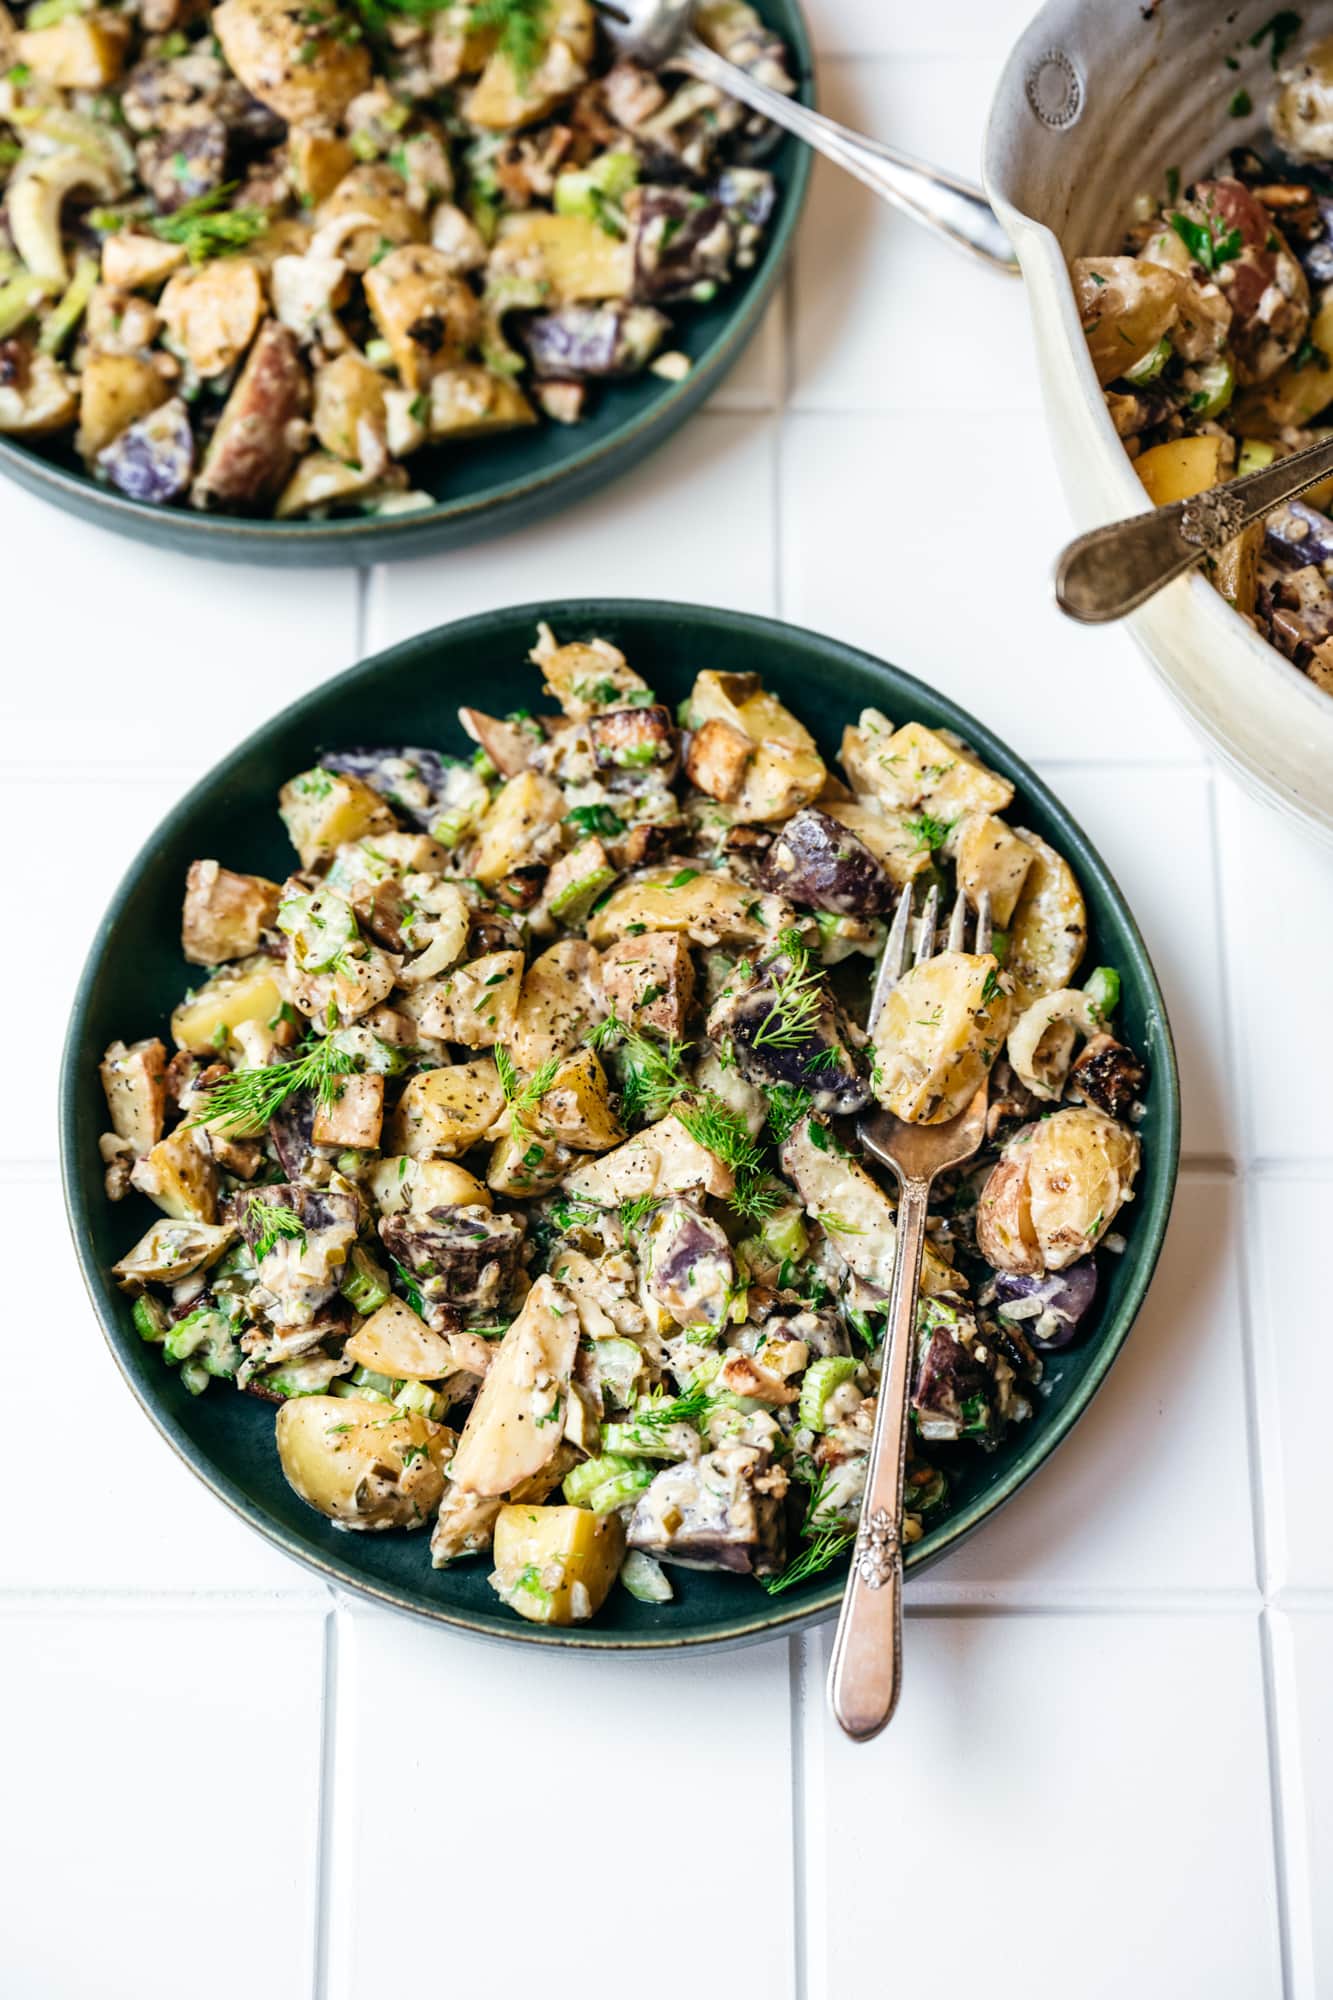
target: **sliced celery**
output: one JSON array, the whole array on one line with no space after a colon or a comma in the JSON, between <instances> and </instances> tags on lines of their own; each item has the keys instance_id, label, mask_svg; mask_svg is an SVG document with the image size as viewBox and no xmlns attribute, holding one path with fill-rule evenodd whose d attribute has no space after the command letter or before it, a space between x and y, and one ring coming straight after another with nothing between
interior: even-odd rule
<instances>
[{"instance_id":1,"label":"sliced celery","mask_svg":"<svg viewBox=\"0 0 1333 2000\"><path fill-rule=\"evenodd\" d=\"M820 1356L810 1364L803 1379L799 1405L799 1422L813 1430L822 1431L826 1428L825 1404L834 1391L855 1374L858 1364L852 1356Z\"/></svg>"},{"instance_id":2,"label":"sliced celery","mask_svg":"<svg viewBox=\"0 0 1333 2000\"><path fill-rule=\"evenodd\" d=\"M663 1603L672 1601L674 1594L673 1588L662 1567L655 1559L638 1550L631 1550L626 1555L619 1573L619 1581L638 1601L650 1603Z\"/></svg>"}]
</instances>

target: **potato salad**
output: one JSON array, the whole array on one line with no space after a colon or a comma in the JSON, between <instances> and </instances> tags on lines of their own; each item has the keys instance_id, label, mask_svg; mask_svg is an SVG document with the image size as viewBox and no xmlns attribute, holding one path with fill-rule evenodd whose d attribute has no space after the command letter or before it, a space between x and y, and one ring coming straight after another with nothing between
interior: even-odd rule
<instances>
[{"instance_id":1,"label":"potato salad","mask_svg":"<svg viewBox=\"0 0 1333 2000\"><path fill-rule=\"evenodd\" d=\"M753 264L778 195L763 159L773 128L706 85L611 58L589 0L132 0L40 0L13 10L0 2L0 433L51 444L132 500L276 517L400 512L434 503L413 485L413 459L546 421L573 425L590 412L599 385L647 370L679 381L691 364L672 340L678 320ZM694 25L708 43L770 85L791 91L784 48L743 0L702 0Z\"/></svg>"},{"instance_id":2,"label":"potato salad","mask_svg":"<svg viewBox=\"0 0 1333 2000\"><path fill-rule=\"evenodd\" d=\"M1235 148L1208 177L1182 190L1178 171L1168 173L1164 200L1143 196L1120 255L1075 260L1073 275L1085 335L1112 419L1154 504L1183 501L1327 437L1333 394L1333 37L1280 68L1300 17L1284 12L1267 25L1277 83L1268 116L1272 142L1263 155L1248 147ZM1225 598L1322 690L1333 693L1333 480L1255 523L1205 562L1206 573ZM1237 91L1228 108L1239 118L1253 110L1248 91Z\"/></svg>"},{"instance_id":3,"label":"potato salad","mask_svg":"<svg viewBox=\"0 0 1333 2000\"><path fill-rule=\"evenodd\" d=\"M937 1185L918 1303L906 1532L913 1541L947 1508L951 1468L1032 1415L1044 1354L1074 1341L1098 1293L1098 1254L1116 1254L1139 1166L1143 1063L1115 1034L1119 978L1105 966L1078 984L1087 938L1084 902L1071 867L1039 834L1007 820L1014 788L951 734L868 708L843 731L838 775L800 719L752 674L703 669L674 713L612 643L541 630L531 657L551 712L460 710L469 759L422 747L347 746L290 778L277 803L295 855L282 882L196 859L183 889L182 952L199 971L162 1034L108 1047L101 1068L111 1126L102 1141L108 1194L160 1212L114 1268L141 1332L194 1395L218 1381L274 1406L275 1449L294 1491L339 1529L418 1532L434 1566L484 1559L497 1595L521 1618L560 1625L594 1617L614 1585L666 1605L672 1567L733 1571L777 1592L833 1564L853 1539L865 1479L896 1246L895 1200L858 1154L856 1115L877 1102L911 1123L947 1121L990 1078L989 1137L976 1161ZM990 901L993 951L941 951L905 972L871 1035L865 1028L876 960L898 901L944 887Z\"/></svg>"}]
</instances>

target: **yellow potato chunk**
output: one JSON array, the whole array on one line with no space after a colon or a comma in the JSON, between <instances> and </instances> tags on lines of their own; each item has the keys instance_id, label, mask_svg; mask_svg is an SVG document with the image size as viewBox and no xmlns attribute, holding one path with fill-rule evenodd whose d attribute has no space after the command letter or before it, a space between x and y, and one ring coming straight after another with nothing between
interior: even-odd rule
<instances>
[{"instance_id":1,"label":"yellow potato chunk","mask_svg":"<svg viewBox=\"0 0 1333 2000\"><path fill-rule=\"evenodd\" d=\"M160 406L171 392L161 374L147 361L136 355L93 352L86 357L79 379L79 423L75 447L87 465L92 463L100 452L130 424Z\"/></svg>"},{"instance_id":2,"label":"yellow potato chunk","mask_svg":"<svg viewBox=\"0 0 1333 2000\"><path fill-rule=\"evenodd\" d=\"M1140 259L1116 256L1074 260L1073 281L1084 333L1099 382L1103 384L1118 379L1152 351L1177 318L1181 286L1177 274L1161 265Z\"/></svg>"},{"instance_id":3,"label":"yellow potato chunk","mask_svg":"<svg viewBox=\"0 0 1333 2000\"><path fill-rule=\"evenodd\" d=\"M1308 337L1315 352L1302 362L1290 362L1264 382L1244 389L1234 401L1233 414L1237 433L1265 437L1277 437L1284 429L1308 427L1333 400L1333 297L1328 294L1311 318Z\"/></svg>"},{"instance_id":4,"label":"yellow potato chunk","mask_svg":"<svg viewBox=\"0 0 1333 2000\"><path fill-rule=\"evenodd\" d=\"M1004 965L1014 984L1014 1007L1018 1013L1044 994L1069 986L1085 951L1087 936L1086 907L1075 875L1064 859L1031 831L1016 830L1035 855L1009 925L1009 945Z\"/></svg>"},{"instance_id":5,"label":"yellow potato chunk","mask_svg":"<svg viewBox=\"0 0 1333 2000\"><path fill-rule=\"evenodd\" d=\"M177 1046L200 1056L215 1052L220 1042L244 1022L268 1022L277 1017L290 996L284 975L269 962L232 974L223 974L209 981L179 1005L172 1015L171 1032Z\"/></svg>"},{"instance_id":6,"label":"yellow potato chunk","mask_svg":"<svg viewBox=\"0 0 1333 2000\"><path fill-rule=\"evenodd\" d=\"M757 674L732 674L705 670L697 676L688 702L692 724L705 734L705 770L711 767L726 789L714 795L726 797L733 819L748 822L785 818L820 795L828 774L810 733L784 705L764 689ZM735 736L744 736L754 749L745 763L725 752L736 749ZM709 723L723 724L734 736L706 731Z\"/></svg>"},{"instance_id":7,"label":"yellow potato chunk","mask_svg":"<svg viewBox=\"0 0 1333 2000\"><path fill-rule=\"evenodd\" d=\"M390 1126L389 1141L394 1150L414 1158L458 1157L479 1141L499 1117L505 1100L495 1063L487 1060L426 1072L410 1079Z\"/></svg>"},{"instance_id":8,"label":"yellow potato chunk","mask_svg":"<svg viewBox=\"0 0 1333 2000\"><path fill-rule=\"evenodd\" d=\"M212 1225L217 1221L218 1178L214 1163L194 1132L181 1126L136 1162L131 1174L132 1184L156 1203L166 1216L179 1220L190 1220Z\"/></svg>"},{"instance_id":9,"label":"yellow potato chunk","mask_svg":"<svg viewBox=\"0 0 1333 2000\"><path fill-rule=\"evenodd\" d=\"M535 959L525 972L508 1047L518 1069L531 1073L551 1058L566 1055L578 1045L589 1026L605 1014L598 952L584 940L569 939L559 942Z\"/></svg>"},{"instance_id":10,"label":"yellow potato chunk","mask_svg":"<svg viewBox=\"0 0 1333 2000\"><path fill-rule=\"evenodd\" d=\"M353 98L369 87L372 61L365 42L347 35L346 21L331 0L225 0L212 9L211 24L231 69L250 92L292 126L335 126Z\"/></svg>"},{"instance_id":11,"label":"yellow potato chunk","mask_svg":"<svg viewBox=\"0 0 1333 2000\"><path fill-rule=\"evenodd\" d=\"M633 254L630 239L611 235L589 216L557 214L535 209L503 218L498 237L507 255L517 258L529 253L539 256L550 288L549 303L553 305L627 297L633 282Z\"/></svg>"},{"instance_id":12,"label":"yellow potato chunk","mask_svg":"<svg viewBox=\"0 0 1333 2000\"><path fill-rule=\"evenodd\" d=\"M877 796L889 809L904 813L928 813L933 820L952 825L966 812L1003 812L1013 800L1013 784L991 771L975 755L926 726L912 721L894 731L878 710L863 710L857 726L845 729L840 755L855 792Z\"/></svg>"},{"instance_id":13,"label":"yellow potato chunk","mask_svg":"<svg viewBox=\"0 0 1333 2000\"><path fill-rule=\"evenodd\" d=\"M493 952L456 967L423 991L416 1015L422 1033L436 1039L481 1048L509 1042L517 1010L524 968L522 951Z\"/></svg>"},{"instance_id":14,"label":"yellow potato chunk","mask_svg":"<svg viewBox=\"0 0 1333 2000\"><path fill-rule=\"evenodd\" d=\"M519 1313L500 1342L464 1428L451 1474L456 1483L475 1493L492 1496L506 1493L545 1467L561 1442L569 1382L578 1347L580 1321L574 1294L545 1273L536 1279Z\"/></svg>"},{"instance_id":15,"label":"yellow potato chunk","mask_svg":"<svg viewBox=\"0 0 1333 2000\"><path fill-rule=\"evenodd\" d=\"M1152 447L1134 461L1135 470L1154 505L1165 506L1194 496L1218 484L1225 476L1223 456L1226 441L1218 435L1205 434L1175 439Z\"/></svg>"},{"instance_id":16,"label":"yellow potato chunk","mask_svg":"<svg viewBox=\"0 0 1333 2000\"><path fill-rule=\"evenodd\" d=\"M702 1192L724 1199L735 1190L734 1172L690 1134L678 1117L669 1114L600 1159L576 1170L565 1182L569 1193L606 1208L647 1195L656 1196Z\"/></svg>"},{"instance_id":17,"label":"yellow potato chunk","mask_svg":"<svg viewBox=\"0 0 1333 2000\"><path fill-rule=\"evenodd\" d=\"M364 1322L346 1343L344 1353L359 1365L393 1379L439 1380L455 1369L448 1338L429 1329L405 1301L393 1296Z\"/></svg>"},{"instance_id":18,"label":"yellow potato chunk","mask_svg":"<svg viewBox=\"0 0 1333 2000\"><path fill-rule=\"evenodd\" d=\"M182 916L182 953L189 963L212 966L257 952L262 932L275 923L281 890L276 883L257 876L234 873L210 858L193 862L188 872Z\"/></svg>"},{"instance_id":19,"label":"yellow potato chunk","mask_svg":"<svg viewBox=\"0 0 1333 2000\"><path fill-rule=\"evenodd\" d=\"M491 803L481 821L469 861L469 872L486 886L494 885L518 866L535 859L535 845L542 835L560 823L565 810L564 796L557 785L539 773L526 770L509 779Z\"/></svg>"},{"instance_id":20,"label":"yellow potato chunk","mask_svg":"<svg viewBox=\"0 0 1333 2000\"><path fill-rule=\"evenodd\" d=\"M345 352L315 371L313 387L312 428L321 445L335 458L365 465L382 466L386 434L385 378L359 354Z\"/></svg>"},{"instance_id":21,"label":"yellow potato chunk","mask_svg":"<svg viewBox=\"0 0 1333 2000\"><path fill-rule=\"evenodd\" d=\"M371 1167L368 1178L371 1194L382 1215L407 1211L426 1212L437 1206L492 1206L489 1190L467 1170L450 1161L393 1156L382 1159Z\"/></svg>"},{"instance_id":22,"label":"yellow potato chunk","mask_svg":"<svg viewBox=\"0 0 1333 2000\"><path fill-rule=\"evenodd\" d=\"M941 1124L964 1110L981 1084L1004 1041L1010 1020L1010 999L998 984L994 955L945 952L912 967L890 993L873 1035L877 1064L873 1088L880 1103L907 1123Z\"/></svg>"},{"instance_id":23,"label":"yellow potato chunk","mask_svg":"<svg viewBox=\"0 0 1333 2000\"><path fill-rule=\"evenodd\" d=\"M555 0L538 18L544 41L537 61L525 75L502 48L491 50L481 77L464 102L464 114L471 123L488 130L505 131L529 125L546 117L585 81L595 45L594 14L587 0Z\"/></svg>"},{"instance_id":24,"label":"yellow potato chunk","mask_svg":"<svg viewBox=\"0 0 1333 2000\"><path fill-rule=\"evenodd\" d=\"M1033 860L1033 850L994 814L967 814L959 826L955 848L956 875L959 888L965 890L975 908L982 893L989 893L992 919L996 927L1006 928Z\"/></svg>"},{"instance_id":25,"label":"yellow potato chunk","mask_svg":"<svg viewBox=\"0 0 1333 2000\"><path fill-rule=\"evenodd\" d=\"M116 80L121 73L132 24L127 16L109 11L86 15L72 14L48 27L18 33L15 43L16 62L26 65L38 79L61 89L98 91Z\"/></svg>"},{"instance_id":26,"label":"yellow potato chunk","mask_svg":"<svg viewBox=\"0 0 1333 2000\"><path fill-rule=\"evenodd\" d=\"M393 813L381 796L357 778L317 767L290 780L279 793L279 811L304 869L332 856L339 846L378 832L394 830L396 823Z\"/></svg>"},{"instance_id":27,"label":"yellow potato chunk","mask_svg":"<svg viewBox=\"0 0 1333 2000\"><path fill-rule=\"evenodd\" d=\"M186 262L187 252L183 246L163 242L155 237L126 230L106 237L101 245L101 276L104 284L121 290L155 289Z\"/></svg>"},{"instance_id":28,"label":"yellow potato chunk","mask_svg":"<svg viewBox=\"0 0 1333 2000\"><path fill-rule=\"evenodd\" d=\"M1138 1138L1126 1127L1091 1107L1068 1107L1022 1129L1008 1142L982 1193L977 1212L978 1244L987 1260L998 1269L1031 1275L1062 1269L1092 1252L1132 1193L1142 1154Z\"/></svg>"},{"instance_id":29,"label":"yellow potato chunk","mask_svg":"<svg viewBox=\"0 0 1333 2000\"><path fill-rule=\"evenodd\" d=\"M631 925L642 924L645 930L683 933L700 944L739 943L768 939L793 920L792 908L780 897L761 893L718 872L665 868L648 870L622 884L589 918L586 928L589 942L597 946L609 946L625 936Z\"/></svg>"},{"instance_id":30,"label":"yellow potato chunk","mask_svg":"<svg viewBox=\"0 0 1333 2000\"><path fill-rule=\"evenodd\" d=\"M455 274L443 253L426 244L407 244L393 250L365 271L363 282L366 298L381 333L389 345L401 381L408 388L418 392L477 343L482 329L478 298L464 279Z\"/></svg>"},{"instance_id":31,"label":"yellow potato chunk","mask_svg":"<svg viewBox=\"0 0 1333 2000\"><path fill-rule=\"evenodd\" d=\"M537 416L520 387L513 379L496 374L479 363L458 363L437 373L431 383L427 428L431 438L484 436L537 423Z\"/></svg>"},{"instance_id":32,"label":"yellow potato chunk","mask_svg":"<svg viewBox=\"0 0 1333 2000\"><path fill-rule=\"evenodd\" d=\"M618 1574L625 1552L625 1529L618 1515L595 1516L586 1508L518 1503L502 1507L495 1521L493 1588L514 1611L533 1622L563 1626L587 1621L601 1608Z\"/></svg>"},{"instance_id":33,"label":"yellow potato chunk","mask_svg":"<svg viewBox=\"0 0 1333 2000\"><path fill-rule=\"evenodd\" d=\"M164 287L159 303L167 344L190 363L197 374L205 380L228 372L245 353L254 338L264 313L264 292L255 263L233 255L195 267L177 270Z\"/></svg>"},{"instance_id":34,"label":"yellow potato chunk","mask_svg":"<svg viewBox=\"0 0 1333 2000\"><path fill-rule=\"evenodd\" d=\"M342 179L355 167L356 157L349 143L337 135L305 128L295 128L289 132L287 142L289 165L296 193L305 206L319 205L329 197Z\"/></svg>"},{"instance_id":35,"label":"yellow potato chunk","mask_svg":"<svg viewBox=\"0 0 1333 2000\"><path fill-rule=\"evenodd\" d=\"M588 1048L566 1058L531 1116L540 1133L554 1138L578 1150L596 1152L621 1144L626 1135L611 1109L608 1079L596 1054Z\"/></svg>"},{"instance_id":36,"label":"yellow potato chunk","mask_svg":"<svg viewBox=\"0 0 1333 2000\"><path fill-rule=\"evenodd\" d=\"M311 1506L344 1528L373 1531L422 1527L439 1504L454 1443L454 1433L417 1413L399 1412L395 1406L367 1399L309 1395L291 1398L277 1411L276 1440L283 1472L295 1492Z\"/></svg>"}]
</instances>

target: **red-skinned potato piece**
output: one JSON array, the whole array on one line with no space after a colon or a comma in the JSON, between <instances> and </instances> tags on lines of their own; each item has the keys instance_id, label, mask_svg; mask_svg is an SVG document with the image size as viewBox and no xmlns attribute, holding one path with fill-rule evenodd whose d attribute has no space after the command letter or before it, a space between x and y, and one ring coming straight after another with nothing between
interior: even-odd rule
<instances>
[{"instance_id":1,"label":"red-skinned potato piece","mask_svg":"<svg viewBox=\"0 0 1333 2000\"><path fill-rule=\"evenodd\" d=\"M199 508L254 510L275 499L291 474L299 448L291 433L294 421L305 413L309 396L308 378L295 334L275 320L265 321L223 411L191 493L192 504Z\"/></svg>"}]
</instances>

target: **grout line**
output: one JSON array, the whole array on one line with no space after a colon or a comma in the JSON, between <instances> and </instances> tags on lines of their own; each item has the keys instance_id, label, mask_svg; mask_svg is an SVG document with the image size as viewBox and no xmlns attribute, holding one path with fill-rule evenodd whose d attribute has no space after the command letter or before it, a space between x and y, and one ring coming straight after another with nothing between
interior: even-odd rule
<instances>
[{"instance_id":1,"label":"grout line","mask_svg":"<svg viewBox=\"0 0 1333 2000\"><path fill-rule=\"evenodd\" d=\"M789 1714L789 1742L791 1811L793 2000L809 2000L807 1916L809 1898L806 1829L804 1750L805 1728L805 1703L802 1670L802 1636L794 1635L788 1642Z\"/></svg>"},{"instance_id":2,"label":"grout line","mask_svg":"<svg viewBox=\"0 0 1333 2000\"><path fill-rule=\"evenodd\" d=\"M1271 1821L1283 2000L1316 2000L1311 1953L1313 1930L1308 1858L1303 1825L1304 1776L1300 1752L1299 1717L1288 1626L1267 1607L1261 1616L1259 1637L1271 1799ZM1282 1755L1282 1713L1287 1712L1293 1737L1290 1772ZM1294 1920L1298 1909L1302 1920L1298 1932ZM1297 1979L1296 1964L1299 1958L1301 1977Z\"/></svg>"},{"instance_id":3,"label":"grout line","mask_svg":"<svg viewBox=\"0 0 1333 2000\"><path fill-rule=\"evenodd\" d=\"M370 613L370 602L374 571L369 567L360 567L356 573L357 584L354 623L354 659L360 661L367 656Z\"/></svg>"},{"instance_id":4,"label":"grout line","mask_svg":"<svg viewBox=\"0 0 1333 2000\"><path fill-rule=\"evenodd\" d=\"M912 1618L993 1617L1046 1618L1097 1617L1251 1617L1264 1606L1258 1592L1246 1589L1169 1588L1154 1592L1124 1588L1026 1585L936 1585L925 1579L915 1584L908 1580L904 1613Z\"/></svg>"},{"instance_id":5,"label":"grout line","mask_svg":"<svg viewBox=\"0 0 1333 2000\"><path fill-rule=\"evenodd\" d=\"M211 1615L274 1616L327 1613L330 1593L319 1586L293 1591L215 1591L186 1585L177 1590L121 1588L102 1589L7 1587L0 1584L0 1619L61 1614L76 1609L80 1615L156 1615L164 1612Z\"/></svg>"},{"instance_id":6,"label":"grout line","mask_svg":"<svg viewBox=\"0 0 1333 2000\"><path fill-rule=\"evenodd\" d=\"M340 1614L336 1599L330 1606L325 1625L321 1720L320 1768L315 1867L315 1928L313 1958L313 2000L327 2000L329 1989L333 1900L331 1889L334 1853L334 1812L336 1800L337 1726Z\"/></svg>"},{"instance_id":7,"label":"grout line","mask_svg":"<svg viewBox=\"0 0 1333 2000\"><path fill-rule=\"evenodd\" d=\"M827 2000L828 1855L829 1849L825 1771L824 1645L818 1628L797 1635L793 1640L802 1727L800 1736L793 1744L793 1763L799 1765L799 1789L803 1818L801 1849L803 1872L801 1906L802 1928L797 1967L797 2000Z\"/></svg>"}]
</instances>

